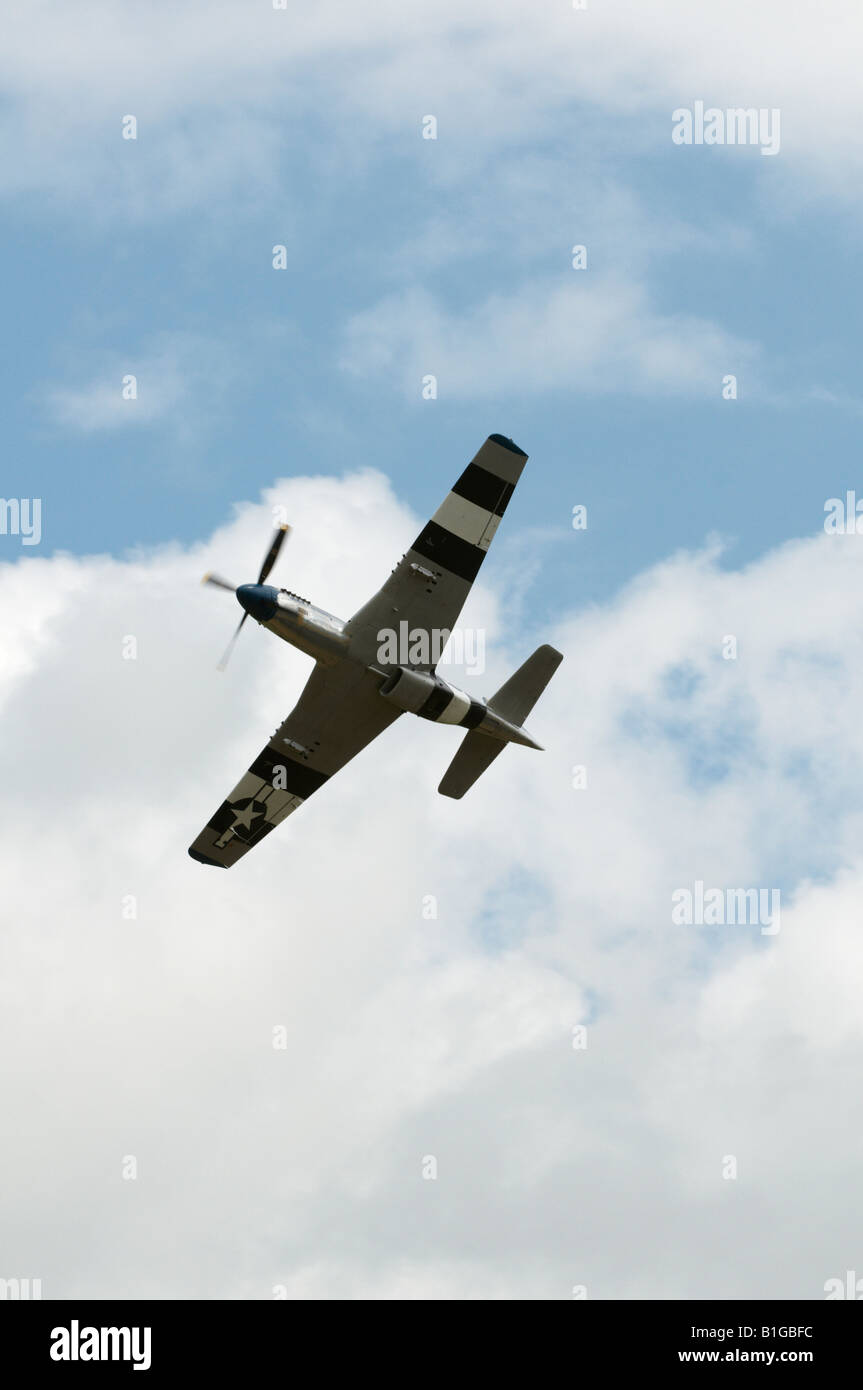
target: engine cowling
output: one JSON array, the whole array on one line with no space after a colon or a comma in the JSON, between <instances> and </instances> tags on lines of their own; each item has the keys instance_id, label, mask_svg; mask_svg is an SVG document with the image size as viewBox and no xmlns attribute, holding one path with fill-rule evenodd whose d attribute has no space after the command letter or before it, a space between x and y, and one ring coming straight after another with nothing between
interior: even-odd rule
<instances>
[{"instance_id":1,"label":"engine cowling","mask_svg":"<svg viewBox=\"0 0 863 1390\"><path fill-rule=\"evenodd\" d=\"M398 667L386 680L380 688L380 694L403 710L432 721L453 724L461 724L475 703L467 695L443 681L438 676L404 667Z\"/></svg>"}]
</instances>

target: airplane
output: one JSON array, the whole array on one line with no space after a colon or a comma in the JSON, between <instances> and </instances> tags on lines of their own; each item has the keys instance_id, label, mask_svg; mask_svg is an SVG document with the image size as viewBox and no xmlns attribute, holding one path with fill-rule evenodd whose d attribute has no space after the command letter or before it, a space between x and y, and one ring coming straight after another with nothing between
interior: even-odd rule
<instances>
[{"instance_id":1,"label":"airplane","mask_svg":"<svg viewBox=\"0 0 863 1390\"><path fill-rule=\"evenodd\" d=\"M440 794L459 800L509 743L542 748L521 725L564 658L552 646L541 645L488 701L474 698L446 683L436 672L437 656L429 643L412 643L410 651L392 651L383 638L406 621L412 634L448 633L459 616L528 458L509 437L492 433L473 458L438 509L380 589L352 618L344 622L290 591L266 584L290 528L279 526L255 583L235 587L214 574L205 575L203 582L234 592L244 612L219 668L223 669L248 617L316 660L297 704L189 848L189 856L203 864L230 868L404 712L467 731L438 788Z\"/></svg>"}]
</instances>

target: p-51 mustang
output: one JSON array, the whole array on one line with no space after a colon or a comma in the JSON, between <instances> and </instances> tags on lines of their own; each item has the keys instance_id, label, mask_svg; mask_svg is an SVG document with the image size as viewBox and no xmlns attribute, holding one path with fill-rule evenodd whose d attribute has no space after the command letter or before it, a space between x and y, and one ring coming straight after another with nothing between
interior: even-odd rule
<instances>
[{"instance_id":1,"label":"p-51 mustang","mask_svg":"<svg viewBox=\"0 0 863 1390\"><path fill-rule=\"evenodd\" d=\"M509 439L497 433L489 437L379 591L346 623L288 591L265 584L289 529L279 527L256 582L235 587L211 574L204 581L234 592L245 612L222 662L223 667L248 616L315 659L316 664L297 704L191 846L188 853L201 863L229 868L405 711L436 722L460 726L468 731L437 790L447 797L461 798L509 742L541 748L521 725L563 659L550 645L540 646L486 703L445 683L434 671L439 655L428 642L411 642L410 652L393 652L382 636L397 629L429 635L450 630L457 620L528 457Z\"/></svg>"}]
</instances>

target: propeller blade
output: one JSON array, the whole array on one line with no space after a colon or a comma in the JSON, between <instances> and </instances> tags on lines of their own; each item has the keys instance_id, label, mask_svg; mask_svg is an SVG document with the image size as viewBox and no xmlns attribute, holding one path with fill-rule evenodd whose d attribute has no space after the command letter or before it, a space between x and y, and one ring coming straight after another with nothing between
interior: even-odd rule
<instances>
[{"instance_id":1,"label":"propeller blade","mask_svg":"<svg viewBox=\"0 0 863 1390\"><path fill-rule=\"evenodd\" d=\"M248 612L244 612L227 648L216 669L223 672L227 665L243 625L249 615Z\"/></svg>"},{"instance_id":2,"label":"propeller blade","mask_svg":"<svg viewBox=\"0 0 863 1390\"><path fill-rule=\"evenodd\" d=\"M269 575L279 555L281 548L291 529L287 524L282 524L278 528L261 567L257 581L259 585L263 584ZM228 646L217 667L218 671L224 671L228 663L241 630L249 614L245 610ZM202 578L202 583L223 589L233 593L237 592L236 587L217 574L208 573Z\"/></svg>"},{"instance_id":3,"label":"propeller blade","mask_svg":"<svg viewBox=\"0 0 863 1390\"><path fill-rule=\"evenodd\" d=\"M278 557L281 548L291 529L287 524L283 524L277 529L272 543L262 565L257 581L259 585L263 584L269 575Z\"/></svg>"},{"instance_id":4,"label":"propeller blade","mask_svg":"<svg viewBox=\"0 0 863 1390\"><path fill-rule=\"evenodd\" d=\"M222 577L211 573L206 573L201 580L202 584L209 584L219 588L227 590L233 593L236 592L236 586L223 579Z\"/></svg>"}]
</instances>

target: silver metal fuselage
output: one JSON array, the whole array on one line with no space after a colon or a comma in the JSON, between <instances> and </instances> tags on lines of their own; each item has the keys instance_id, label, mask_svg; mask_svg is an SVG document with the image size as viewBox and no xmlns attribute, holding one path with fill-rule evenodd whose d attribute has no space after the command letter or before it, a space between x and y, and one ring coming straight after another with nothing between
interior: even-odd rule
<instances>
[{"instance_id":1,"label":"silver metal fuselage","mask_svg":"<svg viewBox=\"0 0 863 1390\"><path fill-rule=\"evenodd\" d=\"M444 681L432 671L419 674L406 671L397 665L367 661L364 643L362 656L352 651L352 636L346 631L347 623L288 590L279 590L273 601L276 606L272 616L264 618L252 613L262 625L282 639L324 665L331 666L342 660L352 661L381 679L381 698L392 698L403 710L438 722L455 724L478 729L493 738L536 748L540 747L526 731L491 709L484 700L478 700ZM406 681L426 681L430 688L409 698L392 692L401 671ZM435 692L451 698L438 709L436 703L430 713L426 701Z\"/></svg>"},{"instance_id":2,"label":"silver metal fuselage","mask_svg":"<svg viewBox=\"0 0 863 1390\"><path fill-rule=\"evenodd\" d=\"M342 658L349 657L350 639L344 631L345 622L286 590L280 590L276 599L277 610L273 617L262 625L293 646L326 665L331 665Z\"/></svg>"}]
</instances>

